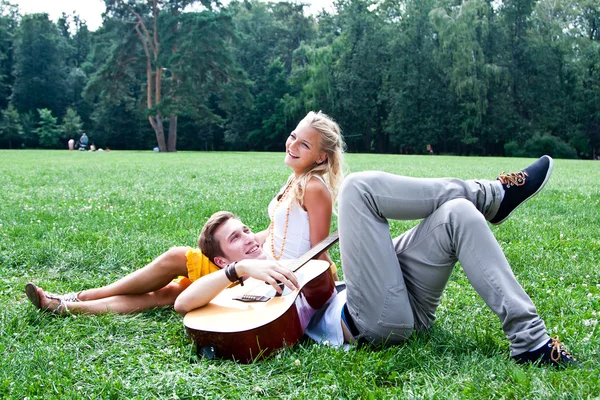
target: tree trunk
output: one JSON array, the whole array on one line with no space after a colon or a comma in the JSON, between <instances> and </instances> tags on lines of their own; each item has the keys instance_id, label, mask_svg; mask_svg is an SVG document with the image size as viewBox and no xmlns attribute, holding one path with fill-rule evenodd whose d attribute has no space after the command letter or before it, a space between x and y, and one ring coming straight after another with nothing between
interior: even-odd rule
<instances>
[{"instance_id":1,"label":"tree trunk","mask_svg":"<svg viewBox=\"0 0 600 400\"><path fill-rule=\"evenodd\" d=\"M178 117L176 115L172 115L171 114L169 123L168 142L168 152L176 152L177 132L177 121Z\"/></svg>"},{"instance_id":2,"label":"tree trunk","mask_svg":"<svg viewBox=\"0 0 600 400\"><path fill-rule=\"evenodd\" d=\"M158 145L160 152L167 152L167 147L165 141L164 131L163 124L161 117L157 114L155 118L149 115L149 120L152 127L155 132L157 140Z\"/></svg>"}]
</instances>

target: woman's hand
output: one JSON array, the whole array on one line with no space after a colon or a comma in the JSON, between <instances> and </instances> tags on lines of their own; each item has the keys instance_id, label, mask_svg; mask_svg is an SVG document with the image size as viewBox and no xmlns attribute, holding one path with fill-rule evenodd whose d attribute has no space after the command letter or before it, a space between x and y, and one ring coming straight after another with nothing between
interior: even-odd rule
<instances>
[{"instance_id":1,"label":"woman's hand","mask_svg":"<svg viewBox=\"0 0 600 400\"><path fill-rule=\"evenodd\" d=\"M269 284L281 295L282 291L278 283L282 283L291 290L294 290L300 287L299 283L294 273L287 268L274 261L249 259L240 261L236 265L236 272L238 276L247 275L258 280L262 280Z\"/></svg>"}]
</instances>

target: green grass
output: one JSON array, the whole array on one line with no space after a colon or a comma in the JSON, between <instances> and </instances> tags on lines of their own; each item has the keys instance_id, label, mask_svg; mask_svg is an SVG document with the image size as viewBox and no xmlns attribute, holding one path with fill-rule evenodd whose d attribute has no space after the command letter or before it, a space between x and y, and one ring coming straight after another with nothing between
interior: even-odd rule
<instances>
[{"instance_id":1,"label":"green grass","mask_svg":"<svg viewBox=\"0 0 600 400\"><path fill-rule=\"evenodd\" d=\"M556 160L555 173L544 191L525 205L503 225L492 228L518 278L536 304L552 335L558 334L585 368L562 371L516 365L509 359L508 344L495 317L471 288L461 268L457 267L448 286L433 329L400 346L376 351L364 350L338 351L307 342L282 352L268 361L243 366L231 361L199 360L178 316L171 308L131 316L104 315L55 317L37 312L27 301L23 291L24 284L32 280L48 290L59 293L107 284L142 266L173 245L194 245L202 224L212 212L225 208L238 214L253 230L267 227L266 205L290 172L282 163L282 154L248 153L189 153L163 154L136 152L85 153L61 151L0 151L0 398L324 398L482 398L596 398L600 396L600 376L598 324L600 309L600 162ZM347 160L351 171L377 169L399 174L423 177L493 178L503 170L511 171L528 165L532 160L520 159L368 155L348 155ZM399 234L415 222L393 222L393 234ZM339 263L337 247L330 254Z\"/></svg>"}]
</instances>

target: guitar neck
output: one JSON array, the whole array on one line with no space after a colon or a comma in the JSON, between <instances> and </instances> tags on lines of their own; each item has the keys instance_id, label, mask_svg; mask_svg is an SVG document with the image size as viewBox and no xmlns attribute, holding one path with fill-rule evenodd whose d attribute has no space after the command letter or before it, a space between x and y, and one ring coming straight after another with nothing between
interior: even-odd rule
<instances>
[{"instance_id":1,"label":"guitar neck","mask_svg":"<svg viewBox=\"0 0 600 400\"><path fill-rule=\"evenodd\" d=\"M296 271L305 264L309 261L319 256L330 248L334 244L339 240L339 235L337 231L336 231L323 240L317 244L304 254L298 259L291 262L288 266L292 271Z\"/></svg>"}]
</instances>

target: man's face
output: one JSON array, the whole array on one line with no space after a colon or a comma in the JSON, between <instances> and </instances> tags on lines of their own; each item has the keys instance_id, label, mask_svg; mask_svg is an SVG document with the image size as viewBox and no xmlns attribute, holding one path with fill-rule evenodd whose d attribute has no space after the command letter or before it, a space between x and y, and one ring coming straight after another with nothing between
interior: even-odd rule
<instances>
[{"instance_id":1,"label":"man's face","mask_svg":"<svg viewBox=\"0 0 600 400\"><path fill-rule=\"evenodd\" d=\"M267 259L266 255L262 248L258 243L254 234L248 227L239 220L233 218L228 220L217 229L214 234L215 240L219 243L225 257L216 257L214 262L218 265L221 264L225 265L235 261L240 261L244 259Z\"/></svg>"}]
</instances>

